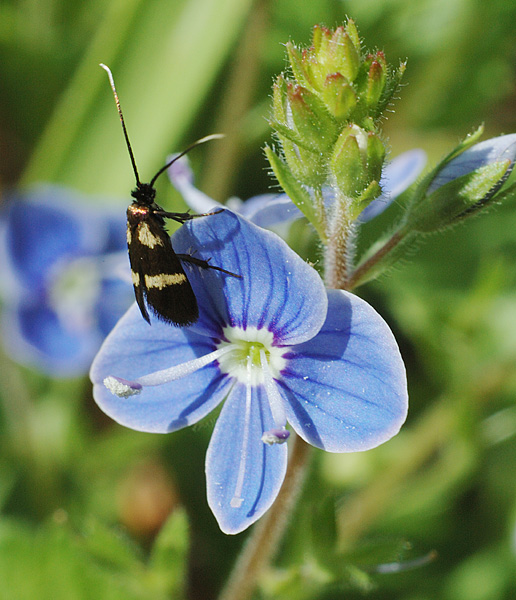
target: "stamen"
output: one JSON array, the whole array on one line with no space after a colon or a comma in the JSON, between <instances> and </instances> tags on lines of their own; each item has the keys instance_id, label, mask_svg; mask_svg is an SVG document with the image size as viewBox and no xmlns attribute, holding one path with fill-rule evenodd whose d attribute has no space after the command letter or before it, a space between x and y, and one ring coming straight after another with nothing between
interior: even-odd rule
<instances>
[{"instance_id":1,"label":"stamen","mask_svg":"<svg viewBox=\"0 0 516 600\"><path fill-rule=\"evenodd\" d=\"M138 382L128 380L113 376L108 376L103 381L104 386L114 395L125 398L141 393L142 387Z\"/></svg>"},{"instance_id":2,"label":"stamen","mask_svg":"<svg viewBox=\"0 0 516 600\"><path fill-rule=\"evenodd\" d=\"M193 373L231 351L231 347L223 347L205 355L178 365L146 375L131 381L111 375L104 379L104 385L115 395L122 397L128 397L140 393L144 386L158 386L178 379Z\"/></svg>"},{"instance_id":3,"label":"stamen","mask_svg":"<svg viewBox=\"0 0 516 600\"><path fill-rule=\"evenodd\" d=\"M276 429L284 429L286 422L286 415L283 404L283 400L279 392L277 385L273 379L265 351L262 347L260 350L260 358L263 375L263 381L271 410L272 415Z\"/></svg>"},{"instance_id":4,"label":"stamen","mask_svg":"<svg viewBox=\"0 0 516 600\"><path fill-rule=\"evenodd\" d=\"M234 495L230 503L231 507L235 508L239 508L243 501L242 495L247 458L247 452L249 437L252 388L251 379L252 359L249 355L247 363L248 381L246 387L246 397L245 416L243 425L244 437L243 435L242 447L240 455L240 462L238 475Z\"/></svg>"},{"instance_id":5,"label":"stamen","mask_svg":"<svg viewBox=\"0 0 516 600\"><path fill-rule=\"evenodd\" d=\"M268 445L281 444L286 442L290 435L290 432L284 428L282 429L274 429L264 432L261 438L261 441Z\"/></svg>"}]
</instances>

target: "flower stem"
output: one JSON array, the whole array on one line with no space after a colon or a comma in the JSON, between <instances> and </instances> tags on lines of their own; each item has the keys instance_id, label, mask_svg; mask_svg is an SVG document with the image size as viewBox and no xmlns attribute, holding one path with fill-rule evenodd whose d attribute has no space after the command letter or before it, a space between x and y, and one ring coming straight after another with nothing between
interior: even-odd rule
<instances>
[{"instance_id":1,"label":"flower stem","mask_svg":"<svg viewBox=\"0 0 516 600\"><path fill-rule=\"evenodd\" d=\"M225 587L219 596L219 600L245 600L250 598L257 584L258 578L273 557L288 524L289 517L301 491L309 462L311 447L299 437L293 434L293 442L287 472L281 489L273 505L269 510L255 526L235 566Z\"/></svg>"},{"instance_id":2,"label":"flower stem","mask_svg":"<svg viewBox=\"0 0 516 600\"><path fill-rule=\"evenodd\" d=\"M370 271L390 252L406 237L407 231L403 228L398 229L384 245L379 248L380 249L358 266L356 270L350 275L342 289L351 290L361 284L366 282L371 276Z\"/></svg>"},{"instance_id":3,"label":"flower stem","mask_svg":"<svg viewBox=\"0 0 516 600\"><path fill-rule=\"evenodd\" d=\"M325 251L325 283L328 288L335 289L346 289L346 285L350 271L352 267L354 256L355 230L353 221L350 217L348 209L349 200L342 199L341 201L336 201L332 218L332 225L328 234L328 242Z\"/></svg>"}]
</instances>

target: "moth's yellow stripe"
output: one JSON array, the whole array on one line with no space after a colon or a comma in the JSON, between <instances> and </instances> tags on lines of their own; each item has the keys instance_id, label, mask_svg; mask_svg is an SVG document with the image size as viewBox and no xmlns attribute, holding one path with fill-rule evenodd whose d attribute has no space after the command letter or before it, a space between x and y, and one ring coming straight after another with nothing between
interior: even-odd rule
<instances>
[{"instance_id":1,"label":"moth's yellow stripe","mask_svg":"<svg viewBox=\"0 0 516 600\"><path fill-rule=\"evenodd\" d=\"M153 276L145 275L145 285L147 289L153 288L162 289L165 287L172 285L180 285L186 282L186 277L184 273L177 273L173 274L161 274Z\"/></svg>"},{"instance_id":2,"label":"moth's yellow stripe","mask_svg":"<svg viewBox=\"0 0 516 600\"><path fill-rule=\"evenodd\" d=\"M131 235L131 230L128 224L127 229L126 235L127 237L127 244L130 245L131 243L132 236Z\"/></svg>"},{"instance_id":3,"label":"moth's yellow stripe","mask_svg":"<svg viewBox=\"0 0 516 600\"><path fill-rule=\"evenodd\" d=\"M156 246L159 245L163 246L163 241L158 237L153 234L150 229L146 223L140 223L138 226L138 239L140 243L152 249Z\"/></svg>"},{"instance_id":4,"label":"moth's yellow stripe","mask_svg":"<svg viewBox=\"0 0 516 600\"><path fill-rule=\"evenodd\" d=\"M131 271L132 281L134 286L136 286L136 287L140 285L140 278L139 273L135 273L134 271Z\"/></svg>"}]
</instances>

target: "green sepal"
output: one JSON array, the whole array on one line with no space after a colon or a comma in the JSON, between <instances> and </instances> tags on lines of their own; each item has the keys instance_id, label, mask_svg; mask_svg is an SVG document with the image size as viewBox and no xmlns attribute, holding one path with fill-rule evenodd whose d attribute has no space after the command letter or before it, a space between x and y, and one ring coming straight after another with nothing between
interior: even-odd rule
<instances>
[{"instance_id":1,"label":"green sepal","mask_svg":"<svg viewBox=\"0 0 516 600\"><path fill-rule=\"evenodd\" d=\"M381 53L377 53L377 55L370 65L369 72L366 95L366 102L369 108L374 107L378 104L386 86L387 72L387 66L384 55Z\"/></svg>"},{"instance_id":2,"label":"green sepal","mask_svg":"<svg viewBox=\"0 0 516 600\"><path fill-rule=\"evenodd\" d=\"M511 165L511 161L507 159L503 161L498 161L491 163L455 179L444 185L425 197L414 209L408 212L405 221L406 225L412 230L420 232L428 232L440 230L452 224L469 213L469 210L480 204L482 206L494 197L497 186L503 179Z\"/></svg>"},{"instance_id":3,"label":"green sepal","mask_svg":"<svg viewBox=\"0 0 516 600\"><path fill-rule=\"evenodd\" d=\"M273 100L272 104L273 108L273 118L271 121L271 125L273 128L275 123L279 124L284 127L287 127L286 96L287 85L284 77L281 75L276 78L276 80L273 85Z\"/></svg>"},{"instance_id":4,"label":"green sepal","mask_svg":"<svg viewBox=\"0 0 516 600\"><path fill-rule=\"evenodd\" d=\"M299 85L287 85L287 96L291 109L293 122L297 131L305 142L303 145L316 151L325 152L331 147L337 136L337 125L324 104L316 95L306 88Z\"/></svg>"},{"instance_id":5,"label":"green sepal","mask_svg":"<svg viewBox=\"0 0 516 600\"><path fill-rule=\"evenodd\" d=\"M277 133L277 137L281 144L285 161L293 174L301 183L310 187L321 187L327 181L327 173L324 167L324 162L319 153L315 153L302 147L302 146L295 144L286 138Z\"/></svg>"},{"instance_id":6,"label":"green sepal","mask_svg":"<svg viewBox=\"0 0 516 600\"><path fill-rule=\"evenodd\" d=\"M382 118L383 114L392 100L394 96L401 86L401 81L405 72L407 63L403 60L395 71L389 70L389 75L387 76L385 85L382 96L379 99L375 109L374 116L375 120Z\"/></svg>"},{"instance_id":7,"label":"green sepal","mask_svg":"<svg viewBox=\"0 0 516 600\"><path fill-rule=\"evenodd\" d=\"M354 39L355 36L350 35L349 31L342 31L339 27L335 33L336 38L336 42L342 55L339 71L351 82L354 81L359 71L360 65L360 44L355 44Z\"/></svg>"},{"instance_id":8,"label":"green sepal","mask_svg":"<svg viewBox=\"0 0 516 600\"><path fill-rule=\"evenodd\" d=\"M414 191L412 199L406 213L415 212L418 205L425 200L427 189L438 174L451 160L455 158L477 142L483 133L484 128L482 124L476 130L469 134L447 155L429 172L417 186Z\"/></svg>"},{"instance_id":9,"label":"green sepal","mask_svg":"<svg viewBox=\"0 0 516 600\"><path fill-rule=\"evenodd\" d=\"M341 134L335 145L330 164L330 168L336 182L337 186L346 197L356 197L363 189L365 185L365 177L366 173L364 165L365 161L358 141L353 127L347 127Z\"/></svg>"},{"instance_id":10,"label":"green sepal","mask_svg":"<svg viewBox=\"0 0 516 600\"><path fill-rule=\"evenodd\" d=\"M434 175L438 172L448 163L466 150L477 142L483 134L484 130L484 126L482 123L478 128L468 135L438 164L434 171Z\"/></svg>"},{"instance_id":11,"label":"green sepal","mask_svg":"<svg viewBox=\"0 0 516 600\"><path fill-rule=\"evenodd\" d=\"M374 200L380 196L381 192L381 187L378 181L372 181L357 199L353 201L352 216L354 221L364 209Z\"/></svg>"},{"instance_id":12,"label":"green sepal","mask_svg":"<svg viewBox=\"0 0 516 600\"><path fill-rule=\"evenodd\" d=\"M314 25L312 33L312 48L315 55L316 55L320 52L323 41L324 32L328 30L320 25Z\"/></svg>"},{"instance_id":13,"label":"green sepal","mask_svg":"<svg viewBox=\"0 0 516 600\"><path fill-rule=\"evenodd\" d=\"M457 220L465 218L473 215L484 208L494 200L498 205L508 201L514 201L516 198L516 182L515 182L489 198L484 199L484 201L480 201L469 207L465 212L458 216Z\"/></svg>"},{"instance_id":14,"label":"green sepal","mask_svg":"<svg viewBox=\"0 0 516 600\"><path fill-rule=\"evenodd\" d=\"M286 47L291 69L297 83L306 87L313 91L315 89L312 74L308 68L310 64L303 60L302 52L293 44L291 42L287 42Z\"/></svg>"},{"instance_id":15,"label":"green sepal","mask_svg":"<svg viewBox=\"0 0 516 600\"><path fill-rule=\"evenodd\" d=\"M336 119L341 121L348 118L357 105L357 98L353 87L343 75L339 73L327 75L322 92L322 97L326 104L329 110Z\"/></svg>"},{"instance_id":16,"label":"green sepal","mask_svg":"<svg viewBox=\"0 0 516 600\"><path fill-rule=\"evenodd\" d=\"M361 44L359 35L358 30L353 19L348 19L346 25L346 30L349 36L355 47L360 55Z\"/></svg>"},{"instance_id":17,"label":"green sepal","mask_svg":"<svg viewBox=\"0 0 516 600\"><path fill-rule=\"evenodd\" d=\"M367 142L367 175L369 181L374 180L379 181L381 177L385 159L386 149L384 142L375 134L369 132Z\"/></svg>"},{"instance_id":18,"label":"green sepal","mask_svg":"<svg viewBox=\"0 0 516 600\"><path fill-rule=\"evenodd\" d=\"M309 193L295 177L289 169L287 164L267 145L264 149L267 158L279 183L285 192L294 203L298 207L308 220L315 228L323 242L326 238L326 234L322 225L315 212L312 198Z\"/></svg>"},{"instance_id":19,"label":"green sepal","mask_svg":"<svg viewBox=\"0 0 516 600\"><path fill-rule=\"evenodd\" d=\"M279 134L279 136L287 139L299 146L309 151L318 152L313 146L308 143L306 139L301 136L300 133L279 122L273 119L269 121L269 125Z\"/></svg>"}]
</instances>

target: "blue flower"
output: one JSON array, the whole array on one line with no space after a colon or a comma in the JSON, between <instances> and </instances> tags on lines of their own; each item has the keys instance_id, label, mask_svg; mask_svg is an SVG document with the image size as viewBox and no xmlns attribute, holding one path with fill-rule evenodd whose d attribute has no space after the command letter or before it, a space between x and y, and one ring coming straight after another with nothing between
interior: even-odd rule
<instances>
[{"instance_id":1,"label":"blue flower","mask_svg":"<svg viewBox=\"0 0 516 600\"><path fill-rule=\"evenodd\" d=\"M418 148L401 154L385 165L381 181L382 194L363 210L359 218L360 222L366 222L379 215L402 193L417 179L426 163L426 153ZM264 194L253 197L244 202L237 198L231 198L226 202L227 207L238 212L259 226L269 228L284 222L288 222L303 217L302 212L295 206L287 195L283 194ZM167 171L173 185L182 195L185 201L192 210L198 213L208 212L217 203L193 185L193 175L188 163L188 159L184 157L175 162ZM333 194L330 188L325 188L324 193L327 202L331 202Z\"/></svg>"},{"instance_id":2,"label":"blue flower","mask_svg":"<svg viewBox=\"0 0 516 600\"><path fill-rule=\"evenodd\" d=\"M188 328L175 328L154 319L150 328L133 305L106 339L89 373L94 384L94 397L100 408L120 424L140 431L168 433L196 423L225 400L215 426L206 457L207 496L210 507L224 533L239 533L259 518L271 506L282 484L287 464L287 424L308 443L331 452L361 451L375 447L397 433L408 411L405 369L395 340L387 324L366 302L347 292L325 289L317 272L298 257L278 236L254 225L226 209L217 215L188 222L173 235L174 250L184 253L196 249L200 258L242 276L241 280L215 271L189 267L188 276L199 302L200 320Z\"/></svg>"},{"instance_id":3,"label":"blue flower","mask_svg":"<svg viewBox=\"0 0 516 600\"><path fill-rule=\"evenodd\" d=\"M2 263L1 292L3 301L2 322L3 342L7 353L19 362L34 366L53 376L75 376L84 374L105 337L130 305L133 295L129 280L124 282L124 274L129 275L125 236L125 223L123 207L114 212L98 199L81 197L76 192L62 188L46 186L36 188L26 193L9 195L2 216L0 242L0 259Z\"/></svg>"}]
</instances>

